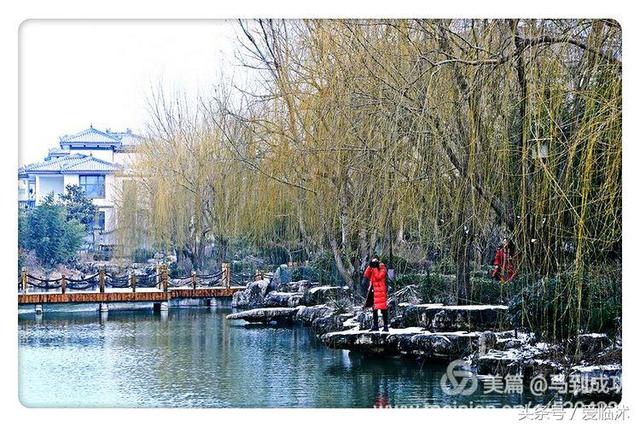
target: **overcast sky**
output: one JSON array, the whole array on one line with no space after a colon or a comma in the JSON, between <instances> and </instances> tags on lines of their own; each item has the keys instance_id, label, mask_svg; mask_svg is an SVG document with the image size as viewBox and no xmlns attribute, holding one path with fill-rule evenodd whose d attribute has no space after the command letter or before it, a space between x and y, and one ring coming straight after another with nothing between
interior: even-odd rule
<instances>
[{"instance_id":1,"label":"overcast sky","mask_svg":"<svg viewBox=\"0 0 640 427\"><path fill-rule=\"evenodd\" d=\"M234 56L238 24L234 21L179 21L175 22L131 21L127 22L101 21L29 21L21 26L20 39L21 46L20 79L21 88L20 165L42 160L49 148L58 146L59 137L86 129L90 124L99 129L123 130L127 128L143 131L146 121L146 100L152 88L161 82L168 91L184 91L195 96L198 91L209 90L219 79L223 71L227 78L243 72Z\"/></svg>"}]
</instances>

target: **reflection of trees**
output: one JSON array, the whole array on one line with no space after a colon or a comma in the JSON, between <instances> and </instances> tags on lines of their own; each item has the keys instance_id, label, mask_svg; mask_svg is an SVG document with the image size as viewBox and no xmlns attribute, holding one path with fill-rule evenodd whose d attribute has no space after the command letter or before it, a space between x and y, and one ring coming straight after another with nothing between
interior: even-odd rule
<instances>
[{"instance_id":1,"label":"reflection of trees","mask_svg":"<svg viewBox=\"0 0 640 427\"><path fill-rule=\"evenodd\" d=\"M455 404L456 399L442 393L439 380L447 365L422 364L413 360L370 357L329 349L316 341L305 327L281 328L266 326L249 326L225 320L228 310L190 309L172 309L164 321L158 314L110 311L106 322L100 323L99 313L60 314L45 312L42 324L37 324L34 316L20 316L19 337L21 347L45 349L39 356L50 366L63 366L71 375L65 386L80 381L79 385L88 394L83 404L125 406L345 407L372 407L376 402L390 405L437 403L446 405ZM462 405L470 400L498 405L521 403L521 397L516 395L501 396L495 395L483 396L481 384L475 396L457 400ZM63 354L68 360L51 362L50 358ZM78 394L75 390L72 397L60 396L61 401L75 399Z\"/></svg>"}]
</instances>

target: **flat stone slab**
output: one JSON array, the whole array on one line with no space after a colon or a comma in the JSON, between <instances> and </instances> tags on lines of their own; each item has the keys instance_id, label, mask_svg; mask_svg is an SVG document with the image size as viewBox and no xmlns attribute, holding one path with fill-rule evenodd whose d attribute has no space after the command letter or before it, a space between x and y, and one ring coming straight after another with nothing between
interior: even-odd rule
<instances>
[{"instance_id":1,"label":"flat stone slab","mask_svg":"<svg viewBox=\"0 0 640 427\"><path fill-rule=\"evenodd\" d=\"M269 323L273 322L280 323L292 323L294 316L298 310L297 308L271 307L269 308L259 308L230 314L225 317L229 320L243 320L250 323Z\"/></svg>"},{"instance_id":2,"label":"flat stone slab","mask_svg":"<svg viewBox=\"0 0 640 427\"><path fill-rule=\"evenodd\" d=\"M622 393L622 365L619 363L612 364L590 365L580 365L572 366L569 372L569 378L573 377L574 385L579 382L579 386L570 391L574 396L579 397L606 401L618 398Z\"/></svg>"},{"instance_id":3,"label":"flat stone slab","mask_svg":"<svg viewBox=\"0 0 640 427\"><path fill-rule=\"evenodd\" d=\"M480 332L430 332L418 327L409 327L411 328L392 329L388 332L376 331L362 331L355 328L350 330L327 333L321 337L323 342L330 348L377 354L392 355L409 355L431 360L450 360L462 357L471 353L477 348Z\"/></svg>"},{"instance_id":4,"label":"flat stone slab","mask_svg":"<svg viewBox=\"0 0 640 427\"><path fill-rule=\"evenodd\" d=\"M464 330L476 330L480 331L489 330L498 331L510 328L507 314L508 306L502 305L458 305L426 304L404 306L402 318L397 325L403 327L421 327L434 332L450 332Z\"/></svg>"}]
</instances>

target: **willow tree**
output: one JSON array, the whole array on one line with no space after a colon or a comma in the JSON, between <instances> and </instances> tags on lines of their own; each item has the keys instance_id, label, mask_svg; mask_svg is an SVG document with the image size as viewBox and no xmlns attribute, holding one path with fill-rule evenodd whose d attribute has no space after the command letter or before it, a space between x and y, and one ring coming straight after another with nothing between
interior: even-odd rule
<instances>
[{"instance_id":1,"label":"willow tree","mask_svg":"<svg viewBox=\"0 0 640 427\"><path fill-rule=\"evenodd\" d=\"M575 272L574 326L579 328L582 274L588 256L604 257L620 243L620 30L615 22L593 20L523 21L511 20L397 21L368 21L260 21L241 24L249 56L265 71L266 93L255 95L282 117L259 125L267 139L293 163L306 166L282 182L304 189L301 195L320 211L321 239L330 243L338 266L347 281L354 273L352 258L359 241L372 241L416 217L427 240L452 254L457 267L456 295L466 300L474 243L486 244L498 232L515 240L519 249L518 271L546 276L571 269Z\"/></svg>"},{"instance_id":2,"label":"willow tree","mask_svg":"<svg viewBox=\"0 0 640 427\"><path fill-rule=\"evenodd\" d=\"M142 190L140 207L149 220L149 232L155 240L198 260L207 241L223 246L229 238L243 239L249 245L302 250L308 258L328 249L344 282L355 287L367 258L374 252L390 253L392 244L418 259L446 258L455 264L456 279L449 292L453 301L470 302L471 271L488 261L500 236L512 238L517 246L517 269L523 279L538 283L565 273L572 279L556 292L569 294L563 307L559 295L545 295L551 310L543 316L576 332L586 323L583 308L592 296L586 284L591 267L621 258L621 38L619 25L609 20L321 20L297 21L261 20L239 22L239 59L256 73L252 85L240 88L223 82L214 96L192 103L167 101L160 95L152 102L151 135L137 166Z\"/></svg>"},{"instance_id":3,"label":"willow tree","mask_svg":"<svg viewBox=\"0 0 640 427\"><path fill-rule=\"evenodd\" d=\"M188 259L196 269L202 268L205 248L208 243L214 243L217 247L220 258L225 258L229 238L234 234L236 218L234 214L239 195L234 189L242 185L243 171L234 169L233 155L224 149L219 129L209 127L203 118L201 109L190 105L183 96L168 100L161 89L153 93L150 104L151 117L148 136L137 150L135 162L132 167L135 172L127 181L119 198L119 226L123 247L140 245L140 230L144 230L148 245Z\"/></svg>"}]
</instances>

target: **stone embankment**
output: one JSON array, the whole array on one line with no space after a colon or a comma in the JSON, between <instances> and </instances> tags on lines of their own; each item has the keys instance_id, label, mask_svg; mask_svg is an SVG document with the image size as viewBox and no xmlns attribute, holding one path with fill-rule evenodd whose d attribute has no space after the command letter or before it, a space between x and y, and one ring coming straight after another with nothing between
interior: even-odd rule
<instances>
[{"instance_id":1,"label":"stone embankment","mask_svg":"<svg viewBox=\"0 0 640 427\"><path fill-rule=\"evenodd\" d=\"M369 331L372 325L371 311L354 306L352 296L348 288L336 286L320 286L307 280L285 283L264 279L249 284L246 290L233 295L232 307L246 310L227 315L228 320L243 320L250 323L285 325L299 324L309 327L324 344L331 348L381 356L398 356L436 362L464 359L470 361L472 368L481 377L521 375L526 382L539 375L549 378L577 374L606 377L612 383L621 376L621 345L613 342L604 334L582 334L574 342L562 347L538 341L534 334L515 330L509 321L508 307L503 305L461 305L390 303L392 310L390 332ZM572 363L575 352L583 356L578 364Z\"/></svg>"}]
</instances>

